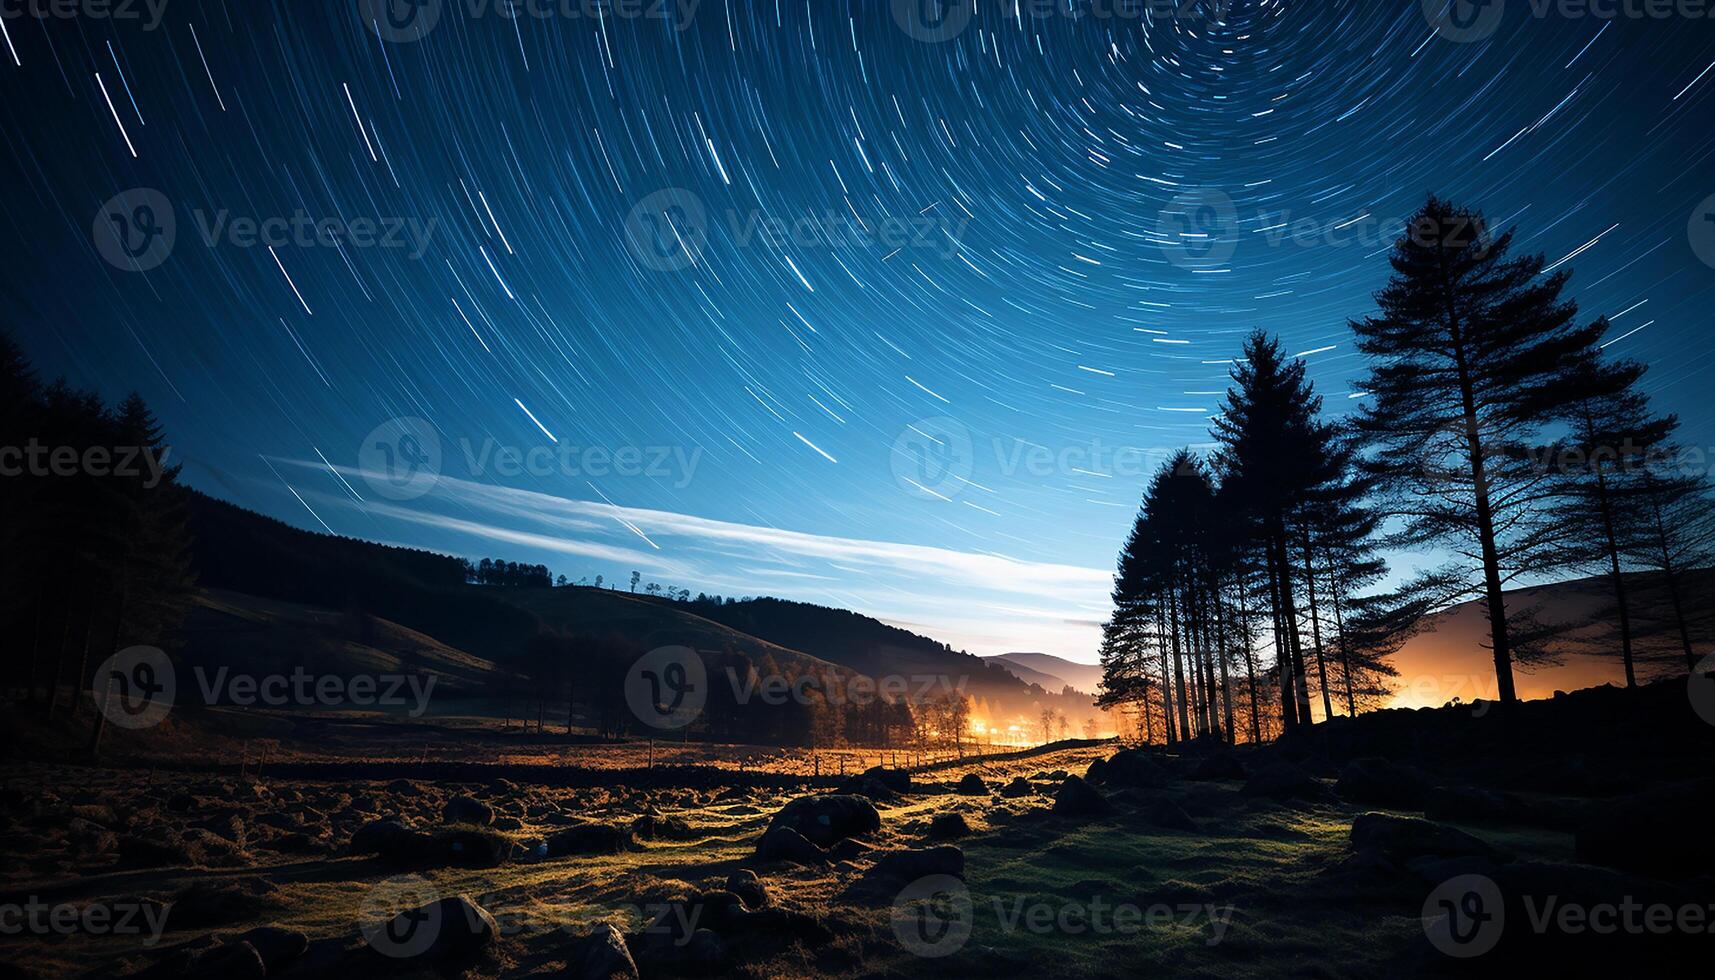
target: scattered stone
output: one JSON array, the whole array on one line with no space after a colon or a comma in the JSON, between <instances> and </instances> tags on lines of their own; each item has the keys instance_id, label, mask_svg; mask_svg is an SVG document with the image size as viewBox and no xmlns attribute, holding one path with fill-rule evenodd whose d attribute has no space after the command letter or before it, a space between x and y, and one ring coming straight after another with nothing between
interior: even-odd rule
<instances>
[{"instance_id":1,"label":"scattered stone","mask_svg":"<svg viewBox=\"0 0 1715 980\"><path fill-rule=\"evenodd\" d=\"M755 855L757 859L764 861L783 861L792 863L814 865L825 863L829 856L823 850L795 830L789 827L773 827L763 834L758 844Z\"/></svg>"},{"instance_id":2,"label":"scattered stone","mask_svg":"<svg viewBox=\"0 0 1715 980\"><path fill-rule=\"evenodd\" d=\"M637 849L631 830L609 824L587 823L573 826L550 835L546 841L548 858L555 858L579 855L614 854Z\"/></svg>"},{"instance_id":3,"label":"scattered stone","mask_svg":"<svg viewBox=\"0 0 1715 980\"><path fill-rule=\"evenodd\" d=\"M591 933L577 940L567 952L568 976L577 980L635 980L640 975L624 936L612 924L604 924Z\"/></svg>"},{"instance_id":4,"label":"scattered stone","mask_svg":"<svg viewBox=\"0 0 1715 980\"><path fill-rule=\"evenodd\" d=\"M959 813L938 813L932 819L927 833L931 839L942 840L950 840L962 838L971 834L971 828L963 815Z\"/></svg>"},{"instance_id":5,"label":"scattered stone","mask_svg":"<svg viewBox=\"0 0 1715 980\"><path fill-rule=\"evenodd\" d=\"M746 907L753 910L770 906L770 898L767 888L754 871L747 869L740 869L730 874L725 883L726 890L736 895Z\"/></svg>"},{"instance_id":6,"label":"scattered stone","mask_svg":"<svg viewBox=\"0 0 1715 980\"><path fill-rule=\"evenodd\" d=\"M304 933L271 925L253 928L237 937L236 942L248 944L255 949L269 973L278 972L305 953L309 945L308 936Z\"/></svg>"},{"instance_id":7,"label":"scattered stone","mask_svg":"<svg viewBox=\"0 0 1715 980\"><path fill-rule=\"evenodd\" d=\"M1415 768L1394 763L1387 759L1370 757L1353 760L1343 770L1335 786L1335 791L1343 800L1363 805L1388 807L1402 809L1421 809L1430 791L1429 779Z\"/></svg>"},{"instance_id":8,"label":"scattered stone","mask_svg":"<svg viewBox=\"0 0 1715 980\"><path fill-rule=\"evenodd\" d=\"M905 881L933 875L947 875L962 878L964 873L965 857L961 849L950 844L930 848L880 851L868 877Z\"/></svg>"},{"instance_id":9,"label":"scattered stone","mask_svg":"<svg viewBox=\"0 0 1715 980\"><path fill-rule=\"evenodd\" d=\"M1443 857L1478 856L1493 859L1501 858L1500 852L1485 842L1461 830L1424 820L1372 812L1359 815L1354 821L1350 835L1353 846L1360 850L1373 850L1400 861L1424 856Z\"/></svg>"},{"instance_id":10,"label":"scattered stone","mask_svg":"<svg viewBox=\"0 0 1715 980\"><path fill-rule=\"evenodd\" d=\"M955 788L955 792L961 795L987 795L990 790L985 780L977 773L968 773L960 779Z\"/></svg>"},{"instance_id":11,"label":"scattered stone","mask_svg":"<svg viewBox=\"0 0 1715 980\"><path fill-rule=\"evenodd\" d=\"M842 839L869 834L880 830L880 816L872 802L860 796L840 794L823 794L797 798L785 805L770 821L769 829L790 828L819 847L827 847Z\"/></svg>"},{"instance_id":12,"label":"scattered stone","mask_svg":"<svg viewBox=\"0 0 1715 980\"><path fill-rule=\"evenodd\" d=\"M1108 801L1100 792L1079 777L1069 776L1061 785L1055 796L1052 810L1056 815L1079 817L1095 816L1105 813L1109 807Z\"/></svg>"},{"instance_id":13,"label":"scattered stone","mask_svg":"<svg viewBox=\"0 0 1715 980\"><path fill-rule=\"evenodd\" d=\"M1329 794L1327 787L1293 764L1285 762L1277 762L1264 767L1249 777L1241 791L1246 796L1259 796L1282 801L1293 799L1317 801L1326 799Z\"/></svg>"},{"instance_id":14,"label":"scattered stone","mask_svg":"<svg viewBox=\"0 0 1715 980\"><path fill-rule=\"evenodd\" d=\"M1015 777L1000 790L1001 797L1012 799L1035 795L1036 789L1034 785L1022 777Z\"/></svg>"},{"instance_id":15,"label":"scattered stone","mask_svg":"<svg viewBox=\"0 0 1715 980\"><path fill-rule=\"evenodd\" d=\"M487 826L493 822L495 815L493 810L489 805L469 796L463 795L451 798L442 809L442 818L448 824L469 824L479 826Z\"/></svg>"},{"instance_id":16,"label":"scattered stone","mask_svg":"<svg viewBox=\"0 0 1715 980\"><path fill-rule=\"evenodd\" d=\"M392 936L411 936L416 929L433 928L433 937L425 950L413 958L429 960L462 959L494 945L499 937L499 929L491 913L463 894L442 899L411 911L401 912L385 927Z\"/></svg>"},{"instance_id":17,"label":"scattered stone","mask_svg":"<svg viewBox=\"0 0 1715 980\"><path fill-rule=\"evenodd\" d=\"M1245 780L1250 775L1235 753L1222 749L1214 752L1199 760L1192 773L1192 778L1200 780Z\"/></svg>"}]
</instances>

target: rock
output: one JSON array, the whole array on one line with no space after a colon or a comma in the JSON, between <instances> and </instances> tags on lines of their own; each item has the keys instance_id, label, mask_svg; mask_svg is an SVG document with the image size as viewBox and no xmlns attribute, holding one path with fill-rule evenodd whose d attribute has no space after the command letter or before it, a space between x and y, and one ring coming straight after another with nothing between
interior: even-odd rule
<instances>
[{"instance_id":1,"label":"rock","mask_svg":"<svg viewBox=\"0 0 1715 980\"><path fill-rule=\"evenodd\" d=\"M469 796L461 795L448 800L442 810L442 818L446 823L457 824L471 824L479 826L487 826L494 821L494 811L489 805Z\"/></svg>"},{"instance_id":2,"label":"rock","mask_svg":"<svg viewBox=\"0 0 1715 980\"><path fill-rule=\"evenodd\" d=\"M651 840L660 838L677 839L686 839L694 836L694 832L688 822L677 816L664 816L654 813L646 813L635 820L632 825L632 833L639 838Z\"/></svg>"},{"instance_id":3,"label":"rock","mask_svg":"<svg viewBox=\"0 0 1715 980\"><path fill-rule=\"evenodd\" d=\"M1093 763L1091 770L1099 774L1099 781L1104 785L1116 787L1154 787L1162 785L1171 777L1168 770L1158 761L1143 749L1126 749L1109 758L1099 772Z\"/></svg>"},{"instance_id":4,"label":"rock","mask_svg":"<svg viewBox=\"0 0 1715 980\"><path fill-rule=\"evenodd\" d=\"M960 795L987 795L990 790L985 780L977 773L966 773L955 786L955 792Z\"/></svg>"},{"instance_id":5,"label":"rock","mask_svg":"<svg viewBox=\"0 0 1715 980\"><path fill-rule=\"evenodd\" d=\"M827 847L842 839L869 834L880 830L880 816L872 802L860 796L840 794L821 794L794 799L775 814L768 829L785 828L794 830L819 847Z\"/></svg>"},{"instance_id":6,"label":"rock","mask_svg":"<svg viewBox=\"0 0 1715 980\"><path fill-rule=\"evenodd\" d=\"M756 858L763 861L782 861L800 864L816 865L825 863L829 857L826 853L801 834L789 827L773 827L765 832L759 841L755 854Z\"/></svg>"},{"instance_id":7,"label":"rock","mask_svg":"<svg viewBox=\"0 0 1715 980\"><path fill-rule=\"evenodd\" d=\"M669 931L652 926L627 940L640 973L650 976L665 974L699 977L719 975L727 971L729 958L725 943L720 936L708 929L698 928L688 936L675 936Z\"/></svg>"},{"instance_id":8,"label":"rock","mask_svg":"<svg viewBox=\"0 0 1715 980\"><path fill-rule=\"evenodd\" d=\"M851 861L865 856L875 850L874 846L855 838L849 838L838 842L826 850L828 858L835 861Z\"/></svg>"},{"instance_id":9,"label":"rock","mask_svg":"<svg viewBox=\"0 0 1715 980\"><path fill-rule=\"evenodd\" d=\"M361 826L353 833L349 847L352 854L380 854L397 849L400 841L413 834L398 818L387 818L368 822Z\"/></svg>"},{"instance_id":10,"label":"rock","mask_svg":"<svg viewBox=\"0 0 1715 980\"><path fill-rule=\"evenodd\" d=\"M1004 798L1019 798L1034 795L1036 791L1034 785L1022 777L1015 777L1002 788L999 794Z\"/></svg>"},{"instance_id":11,"label":"rock","mask_svg":"<svg viewBox=\"0 0 1715 980\"><path fill-rule=\"evenodd\" d=\"M1498 860L1503 856L1489 844L1469 834L1454 828L1424 820L1371 812L1360 815L1354 821L1350 835L1353 846L1360 850L1373 850L1399 861L1426 856L1443 857L1478 856Z\"/></svg>"},{"instance_id":12,"label":"rock","mask_svg":"<svg viewBox=\"0 0 1715 980\"><path fill-rule=\"evenodd\" d=\"M218 945L200 951L193 956L184 975L199 980L259 980L267 976L267 969L258 950L245 941Z\"/></svg>"},{"instance_id":13,"label":"rock","mask_svg":"<svg viewBox=\"0 0 1715 980\"><path fill-rule=\"evenodd\" d=\"M1342 800L1363 805L1407 809L1421 809L1430 792L1429 778L1414 768L1394 763L1387 759L1371 757L1353 760L1343 770L1335 786L1335 792Z\"/></svg>"},{"instance_id":14,"label":"rock","mask_svg":"<svg viewBox=\"0 0 1715 980\"><path fill-rule=\"evenodd\" d=\"M870 878L909 881L932 875L946 875L963 878L965 857L961 849L950 844L930 848L893 850L877 852L877 858L869 873Z\"/></svg>"},{"instance_id":15,"label":"rock","mask_svg":"<svg viewBox=\"0 0 1715 980\"><path fill-rule=\"evenodd\" d=\"M614 854L636 849L636 845L631 831L611 824L588 823L574 826L550 835L547 839L547 857L555 858L579 855Z\"/></svg>"},{"instance_id":16,"label":"rock","mask_svg":"<svg viewBox=\"0 0 1715 980\"><path fill-rule=\"evenodd\" d=\"M207 928L256 918L272 910L279 897L279 888L261 878L250 877L227 881L219 880L206 880L193 883L175 895L169 904L166 917L166 927L171 930Z\"/></svg>"},{"instance_id":17,"label":"rock","mask_svg":"<svg viewBox=\"0 0 1715 980\"><path fill-rule=\"evenodd\" d=\"M472 829L451 829L424 836L414 862L434 866L450 866L472 868L489 868L501 866L511 858L511 839L497 831Z\"/></svg>"},{"instance_id":18,"label":"rock","mask_svg":"<svg viewBox=\"0 0 1715 980\"><path fill-rule=\"evenodd\" d=\"M840 788L841 793L861 795L871 799L887 801L911 791L910 773L876 766L848 779Z\"/></svg>"},{"instance_id":19,"label":"rock","mask_svg":"<svg viewBox=\"0 0 1715 980\"><path fill-rule=\"evenodd\" d=\"M470 956L495 944L499 936L499 928L490 913L467 896L461 894L439 900L414 910L399 913L385 927L390 937L411 937L418 929L433 928L433 937L425 949L413 958L431 960L458 959Z\"/></svg>"},{"instance_id":20,"label":"rock","mask_svg":"<svg viewBox=\"0 0 1715 980\"><path fill-rule=\"evenodd\" d=\"M961 813L939 813L932 818L928 832L929 839L946 840L958 839L970 835L972 829Z\"/></svg>"},{"instance_id":21,"label":"rock","mask_svg":"<svg viewBox=\"0 0 1715 980\"><path fill-rule=\"evenodd\" d=\"M1715 806L1715 781L1701 780L1658 786L1631 797L1594 806L1575 830L1575 854L1581 861L1672 880L1715 872L1715 837L1702 830Z\"/></svg>"},{"instance_id":22,"label":"rock","mask_svg":"<svg viewBox=\"0 0 1715 980\"><path fill-rule=\"evenodd\" d=\"M605 924L575 942L567 952L567 976L579 980L635 980L640 975L624 936L612 924Z\"/></svg>"},{"instance_id":23,"label":"rock","mask_svg":"<svg viewBox=\"0 0 1715 980\"><path fill-rule=\"evenodd\" d=\"M766 907L770 904L770 897L767 888L755 872L748 869L740 869L730 874L725 883L725 889L737 896L747 908L754 910Z\"/></svg>"},{"instance_id":24,"label":"rock","mask_svg":"<svg viewBox=\"0 0 1715 980\"><path fill-rule=\"evenodd\" d=\"M1213 752L1200 760L1192 771L1192 778L1200 780L1245 780L1249 774L1234 752L1225 749Z\"/></svg>"},{"instance_id":25,"label":"rock","mask_svg":"<svg viewBox=\"0 0 1715 980\"><path fill-rule=\"evenodd\" d=\"M1246 796L1258 796L1282 801L1292 799L1317 801L1326 799L1329 794L1327 788L1295 765L1285 762L1277 762L1264 767L1249 777L1241 791Z\"/></svg>"},{"instance_id":26,"label":"rock","mask_svg":"<svg viewBox=\"0 0 1715 980\"><path fill-rule=\"evenodd\" d=\"M1055 796L1052 810L1056 815L1079 817L1095 816L1106 812L1109 807L1108 801L1101 793L1079 777L1069 776L1061 785Z\"/></svg>"},{"instance_id":27,"label":"rock","mask_svg":"<svg viewBox=\"0 0 1715 980\"><path fill-rule=\"evenodd\" d=\"M309 944L308 936L304 933L275 926L269 925L254 928L238 936L236 942L246 943L255 949L269 973L279 972L307 951Z\"/></svg>"},{"instance_id":28,"label":"rock","mask_svg":"<svg viewBox=\"0 0 1715 980\"><path fill-rule=\"evenodd\" d=\"M1156 826L1175 830L1195 832L1199 826L1182 807L1174 801L1158 798L1150 803L1146 816L1149 822Z\"/></svg>"}]
</instances>

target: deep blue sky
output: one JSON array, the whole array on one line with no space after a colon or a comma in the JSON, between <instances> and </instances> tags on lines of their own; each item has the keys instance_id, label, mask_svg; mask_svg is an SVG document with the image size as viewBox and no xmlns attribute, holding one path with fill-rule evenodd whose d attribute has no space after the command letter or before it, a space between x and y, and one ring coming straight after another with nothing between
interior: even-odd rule
<instances>
[{"instance_id":1,"label":"deep blue sky","mask_svg":"<svg viewBox=\"0 0 1715 980\"><path fill-rule=\"evenodd\" d=\"M304 527L455 552L539 561L571 576L648 579L709 592L776 594L856 608L982 653L1031 648L1092 660L1113 558L1150 467L1171 446L1201 443L1240 336L1260 325L1306 356L1331 410L1345 412L1362 365L1344 323L1369 310L1394 227L1433 190L1519 227L1521 245L1575 268L1572 290L1587 312L1615 315L1616 351L1650 362L1649 390L1684 419L1687 442L1715 446L1710 363L1715 225L1693 212L1715 192L1715 32L1709 19L1581 18L1496 0L1501 20L1438 33L1417 1L1194 4L1177 20L1128 4L965 4L925 30L906 3L711 0L619 9L543 0L516 22L480 0L432 2L402 31L363 21L376 3L167 0L158 24L138 0L139 19L8 17L0 61L8 250L0 276L8 323L43 369L114 395L139 388L165 422L191 485ZM439 481L409 499L361 471L360 447L416 433L420 418L440 446ZM466 460L489 446L638 448L637 474L572 472L556 460L517 475ZM247 238L235 219L293 218L401 224L423 247ZM176 242L124 270L114 216L141 247L151 202L176 224ZM951 473L920 464L924 439L945 440Z\"/></svg>"}]
</instances>

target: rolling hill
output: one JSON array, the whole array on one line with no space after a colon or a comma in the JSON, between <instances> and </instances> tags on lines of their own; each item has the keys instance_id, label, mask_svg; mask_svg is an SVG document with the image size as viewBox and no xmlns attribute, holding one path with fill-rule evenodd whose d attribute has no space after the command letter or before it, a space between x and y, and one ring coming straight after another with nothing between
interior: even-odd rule
<instances>
[{"instance_id":1,"label":"rolling hill","mask_svg":"<svg viewBox=\"0 0 1715 980\"><path fill-rule=\"evenodd\" d=\"M1098 665L1081 664L1049 654L1034 652L1016 652L989 656L984 659L1001 665L1027 683L1033 683L1051 691L1058 691L1067 686L1086 694L1094 695L1099 686L1102 672Z\"/></svg>"}]
</instances>

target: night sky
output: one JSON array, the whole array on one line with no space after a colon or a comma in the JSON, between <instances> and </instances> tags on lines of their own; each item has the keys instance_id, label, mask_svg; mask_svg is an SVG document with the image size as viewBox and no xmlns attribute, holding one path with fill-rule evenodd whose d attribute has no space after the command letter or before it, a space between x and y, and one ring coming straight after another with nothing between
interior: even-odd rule
<instances>
[{"instance_id":1,"label":"night sky","mask_svg":"<svg viewBox=\"0 0 1715 980\"><path fill-rule=\"evenodd\" d=\"M778 595L858 609L981 653L1032 648L1092 661L1114 558L1150 469L1174 446L1202 444L1243 332L1262 326L1305 357L1331 411L1349 411L1363 367L1345 322L1368 312L1399 223L1433 191L1518 228L1521 245L1577 270L1570 288L1587 314L1613 317L1613 352L1647 361L1656 403L1682 415L1687 443L1715 446L1709 363L1715 348L1715 20L1594 15L1505 0L1435 23L1417 0L1233 3L1036 3L894 4L881 0L535 1L516 19L496 0L118 0L52 8L7 0L1 67L7 254L0 276L8 324L43 371L114 396L140 389L164 422L190 485L302 527L474 556L503 555L625 585L630 573L695 591ZM503 446L537 455L520 468L502 464Z\"/></svg>"}]
</instances>

